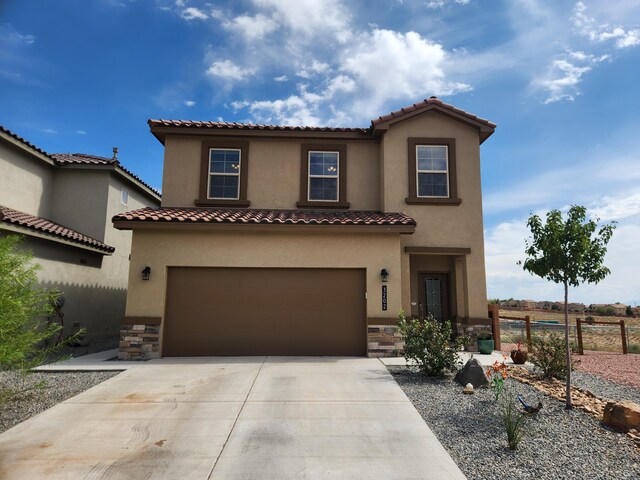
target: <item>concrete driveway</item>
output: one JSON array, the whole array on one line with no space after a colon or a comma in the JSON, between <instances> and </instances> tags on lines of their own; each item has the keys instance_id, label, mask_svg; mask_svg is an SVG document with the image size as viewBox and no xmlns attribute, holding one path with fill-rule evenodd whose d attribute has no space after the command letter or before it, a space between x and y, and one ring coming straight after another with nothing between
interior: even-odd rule
<instances>
[{"instance_id":1,"label":"concrete driveway","mask_svg":"<svg viewBox=\"0 0 640 480\"><path fill-rule=\"evenodd\" d=\"M400 479L461 479L465 478L383 365L377 359L320 357L227 357L223 358L165 358L137 366L11 429L0 436L0 479L44 478L93 479L353 479L389 478Z\"/></svg>"}]
</instances>

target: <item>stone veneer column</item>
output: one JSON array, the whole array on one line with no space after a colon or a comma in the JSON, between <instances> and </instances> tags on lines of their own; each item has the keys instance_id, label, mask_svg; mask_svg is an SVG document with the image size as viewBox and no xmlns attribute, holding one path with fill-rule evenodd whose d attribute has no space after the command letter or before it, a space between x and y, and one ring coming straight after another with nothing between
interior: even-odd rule
<instances>
[{"instance_id":1,"label":"stone veneer column","mask_svg":"<svg viewBox=\"0 0 640 480\"><path fill-rule=\"evenodd\" d=\"M368 357L389 357L402 356L404 349L404 342L401 335L398 331L397 326L393 325L368 325L368 336L367 353Z\"/></svg>"},{"instance_id":2,"label":"stone veneer column","mask_svg":"<svg viewBox=\"0 0 640 480\"><path fill-rule=\"evenodd\" d=\"M134 319L125 319L122 323L120 329L120 338L118 360L147 360L156 358L160 358L160 349L159 345L160 329L160 319L152 318L147 319L143 318L138 318Z\"/></svg>"}]
</instances>

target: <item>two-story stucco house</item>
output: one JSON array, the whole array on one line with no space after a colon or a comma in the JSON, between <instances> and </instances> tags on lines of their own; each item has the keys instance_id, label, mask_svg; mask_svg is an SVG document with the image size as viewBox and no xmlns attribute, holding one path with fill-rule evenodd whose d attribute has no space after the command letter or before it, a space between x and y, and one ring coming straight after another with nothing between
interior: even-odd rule
<instances>
[{"instance_id":1,"label":"two-story stucco house","mask_svg":"<svg viewBox=\"0 0 640 480\"><path fill-rule=\"evenodd\" d=\"M62 308L66 333L85 327L87 340L118 334L125 307L132 233L115 230L110 220L114 215L135 208L160 206L160 195L143 181L121 165L117 159L80 154L50 154L5 128L0 127L0 235L19 234L24 237L23 247L32 251L35 261L43 267L38 275L41 285L61 291L65 300Z\"/></svg>"},{"instance_id":2,"label":"two-story stucco house","mask_svg":"<svg viewBox=\"0 0 640 480\"><path fill-rule=\"evenodd\" d=\"M205 355L387 355L402 347L394 329L400 309L412 315L431 313L437 320L451 319L460 333L489 325L487 314L479 146L494 132L495 124L432 98L373 120L369 128L325 128L257 125L202 121L149 120L150 130L165 147L162 207L158 209L142 209L114 216L115 228L134 231L127 306L121 334L121 358Z\"/></svg>"}]
</instances>

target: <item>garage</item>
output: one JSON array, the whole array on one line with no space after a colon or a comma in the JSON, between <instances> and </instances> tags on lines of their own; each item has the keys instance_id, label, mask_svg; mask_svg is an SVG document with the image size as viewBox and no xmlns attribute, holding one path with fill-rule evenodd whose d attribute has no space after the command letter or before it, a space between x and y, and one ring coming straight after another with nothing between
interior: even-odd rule
<instances>
[{"instance_id":1,"label":"garage","mask_svg":"<svg viewBox=\"0 0 640 480\"><path fill-rule=\"evenodd\" d=\"M316 355L361 356L366 354L366 282L364 269L284 268L232 268L168 267L166 305L163 330L162 356L270 355Z\"/></svg>"}]
</instances>

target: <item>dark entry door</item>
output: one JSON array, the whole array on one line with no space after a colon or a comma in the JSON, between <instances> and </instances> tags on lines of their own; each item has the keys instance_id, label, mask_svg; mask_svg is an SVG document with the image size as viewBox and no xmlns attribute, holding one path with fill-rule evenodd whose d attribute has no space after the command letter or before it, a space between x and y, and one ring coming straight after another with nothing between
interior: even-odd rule
<instances>
[{"instance_id":1,"label":"dark entry door","mask_svg":"<svg viewBox=\"0 0 640 480\"><path fill-rule=\"evenodd\" d=\"M449 294L449 275L441 273L419 273L420 297L422 304L421 313L434 315L433 316L437 321L450 320L450 314L449 307L450 303Z\"/></svg>"}]
</instances>

